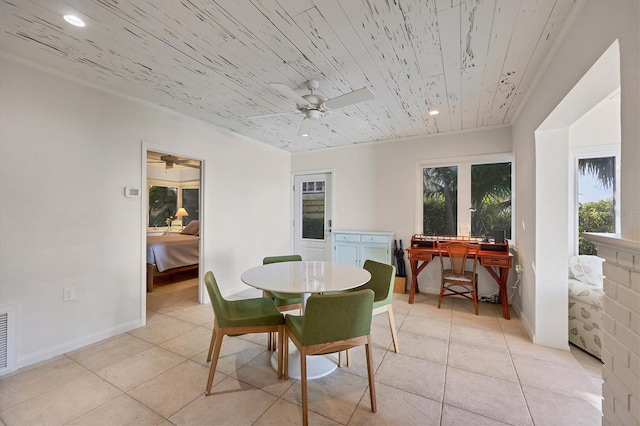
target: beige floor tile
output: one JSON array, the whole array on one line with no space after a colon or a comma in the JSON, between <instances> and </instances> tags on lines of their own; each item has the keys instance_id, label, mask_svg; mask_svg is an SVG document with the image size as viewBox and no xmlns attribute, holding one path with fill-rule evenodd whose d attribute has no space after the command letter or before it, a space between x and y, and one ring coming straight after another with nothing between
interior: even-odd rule
<instances>
[{"instance_id":1,"label":"beige floor tile","mask_svg":"<svg viewBox=\"0 0 640 426\"><path fill-rule=\"evenodd\" d=\"M363 396L348 424L353 425L386 424L391 425L438 425L440 421L440 417L441 403L421 396L384 385L380 383L376 383L376 389L377 413L371 412L370 398L368 390Z\"/></svg>"},{"instance_id":2,"label":"beige floor tile","mask_svg":"<svg viewBox=\"0 0 640 426\"><path fill-rule=\"evenodd\" d=\"M152 379L130 390L128 394L164 417L168 418L200 396L204 394L209 371L206 367L191 361L186 361L158 375ZM223 380L226 376L219 374L213 385Z\"/></svg>"},{"instance_id":3,"label":"beige floor tile","mask_svg":"<svg viewBox=\"0 0 640 426\"><path fill-rule=\"evenodd\" d=\"M128 334L124 334L73 352L66 354L71 358L80 364L92 371L96 371L120 361L152 347L153 345L143 340L137 338Z\"/></svg>"},{"instance_id":4,"label":"beige floor tile","mask_svg":"<svg viewBox=\"0 0 640 426\"><path fill-rule=\"evenodd\" d=\"M60 356L49 360L17 371L0 379L0 411L1 411L37 396L91 373L83 367L66 356Z\"/></svg>"},{"instance_id":5,"label":"beige floor tile","mask_svg":"<svg viewBox=\"0 0 640 426\"><path fill-rule=\"evenodd\" d=\"M302 424L302 410L301 406L295 404L279 398L254 424L254 426L264 426L268 425L283 426L296 426ZM308 414L310 425L337 426L341 424L331 420L310 410Z\"/></svg>"},{"instance_id":6,"label":"beige floor tile","mask_svg":"<svg viewBox=\"0 0 640 426\"><path fill-rule=\"evenodd\" d=\"M132 388L185 361L185 358L164 349L156 347L149 349L117 363L97 371L97 374L120 389L126 391Z\"/></svg>"},{"instance_id":7,"label":"beige floor tile","mask_svg":"<svg viewBox=\"0 0 640 426\"><path fill-rule=\"evenodd\" d=\"M213 319L213 315L212 306L205 304L199 304L190 306L166 312L165 314L174 318L199 325L205 325L212 329Z\"/></svg>"},{"instance_id":8,"label":"beige floor tile","mask_svg":"<svg viewBox=\"0 0 640 426\"><path fill-rule=\"evenodd\" d=\"M462 313L475 316L475 309L473 301L468 299L455 296L457 297L450 297L453 301L453 314ZM495 304L490 303L478 302L478 308L479 316L496 316L496 312L494 308Z\"/></svg>"},{"instance_id":9,"label":"beige floor tile","mask_svg":"<svg viewBox=\"0 0 640 426\"><path fill-rule=\"evenodd\" d=\"M351 364L348 368L346 365L346 357L343 351L343 359L341 368L346 372L366 378L368 377L365 348L363 345L350 350ZM387 352L387 351L377 348L372 348L373 368L375 373L379 367Z\"/></svg>"},{"instance_id":10,"label":"beige floor tile","mask_svg":"<svg viewBox=\"0 0 640 426\"><path fill-rule=\"evenodd\" d=\"M451 321L452 325L471 327L478 327L487 328L498 331L502 331L500 327L499 318L495 316L486 314L476 315L472 313L454 311L452 313L452 317Z\"/></svg>"},{"instance_id":11,"label":"beige floor tile","mask_svg":"<svg viewBox=\"0 0 640 426\"><path fill-rule=\"evenodd\" d=\"M400 331L398 334L398 338L401 343L400 349L400 353L413 357L435 362L442 364L446 363L449 344L448 340L440 339L435 337L420 335L404 331Z\"/></svg>"},{"instance_id":12,"label":"beige floor tile","mask_svg":"<svg viewBox=\"0 0 640 426\"><path fill-rule=\"evenodd\" d=\"M276 401L277 397L230 377L228 377L212 389L212 394L208 396L201 396L168 419L175 425L197 425L214 424L237 425L251 425L267 411Z\"/></svg>"},{"instance_id":13,"label":"beige floor tile","mask_svg":"<svg viewBox=\"0 0 640 426\"><path fill-rule=\"evenodd\" d=\"M539 389L548 390L593 402L600 400L601 394L601 390L591 378L580 366L572 367L562 364L516 355L512 355L515 367L517 373L521 384Z\"/></svg>"},{"instance_id":14,"label":"beige floor tile","mask_svg":"<svg viewBox=\"0 0 640 426\"><path fill-rule=\"evenodd\" d=\"M48 424L64 424L98 407L120 395L121 391L93 374L88 374L78 379L56 388L35 398L31 399L2 412L2 417L7 425Z\"/></svg>"},{"instance_id":15,"label":"beige floor tile","mask_svg":"<svg viewBox=\"0 0 640 426\"><path fill-rule=\"evenodd\" d=\"M451 326L451 342L476 346L494 348L500 350L507 350L507 347L504 335L499 329L495 329L480 327L473 327L455 324Z\"/></svg>"},{"instance_id":16,"label":"beige floor tile","mask_svg":"<svg viewBox=\"0 0 640 426\"><path fill-rule=\"evenodd\" d=\"M573 355L567 350L556 349L533 344L529 338L521 335L509 334L504 334L505 338L511 354L515 354L524 356L563 364L576 368L580 366Z\"/></svg>"},{"instance_id":17,"label":"beige floor tile","mask_svg":"<svg viewBox=\"0 0 640 426\"><path fill-rule=\"evenodd\" d=\"M503 426L508 424L497 420L482 416L459 408L444 404L442 411L442 417L441 426L468 426L472 425L477 426Z\"/></svg>"},{"instance_id":18,"label":"beige floor tile","mask_svg":"<svg viewBox=\"0 0 640 426\"><path fill-rule=\"evenodd\" d=\"M376 382L384 384L437 401L442 401L444 388L444 381L445 367L444 365L391 352L389 352L378 369L375 376Z\"/></svg>"},{"instance_id":19,"label":"beige floor tile","mask_svg":"<svg viewBox=\"0 0 640 426\"><path fill-rule=\"evenodd\" d=\"M164 420L161 416L141 404L126 394L123 394L101 406L96 408L68 423L68 425L88 426L115 425L156 425Z\"/></svg>"},{"instance_id":20,"label":"beige floor tile","mask_svg":"<svg viewBox=\"0 0 640 426\"><path fill-rule=\"evenodd\" d=\"M413 316L410 313L400 327L399 331L409 332L415 335L432 337L443 340L448 340L449 338L451 325L449 321L445 321L417 316Z\"/></svg>"},{"instance_id":21,"label":"beige floor tile","mask_svg":"<svg viewBox=\"0 0 640 426\"><path fill-rule=\"evenodd\" d=\"M443 301L440 309L437 308L437 296L431 296L436 299L430 299L418 301L417 298L412 305L406 317L420 317L445 321L450 321L452 314L452 303L450 299Z\"/></svg>"},{"instance_id":22,"label":"beige floor tile","mask_svg":"<svg viewBox=\"0 0 640 426\"><path fill-rule=\"evenodd\" d=\"M487 347L470 345L453 341L450 345L447 365L469 371L513 382L518 383L518 378L515 372L511 358L507 349L496 349Z\"/></svg>"},{"instance_id":23,"label":"beige floor tile","mask_svg":"<svg viewBox=\"0 0 640 426\"><path fill-rule=\"evenodd\" d=\"M520 335L528 339L528 334L524 326L519 318L512 316L511 315L511 319L507 320L503 318L498 318L498 322L503 332L504 333Z\"/></svg>"},{"instance_id":24,"label":"beige floor tile","mask_svg":"<svg viewBox=\"0 0 640 426\"><path fill-rule=\"evenodd\" d=\"M308 381L308 402L310 410L339 423L346 424L366 390L368 393L368 380L337 369L329 375L324 377ZM284 394L282 398L290 402L297 404L302 405L300 381L296 381L292 387Z\"/></svg>"},{"instance_id":25,"label":"beige floor tile","mask_svg":"<svg viewBox=\"0 0 640 426\"><path fill-rule=\"evenodd\" d=\"M540 425L596 425L600 424L602 415L600 403L595 401L589 402L582 399L575 398L559 393L523 386L524 395L529 407L534 423Z\"/></svg>"},{"instance_id":26,"label":"beige floor tile","mask_svg":"<svg viewBox=\"0 0 640 426\"><path fill-rule=\"evenodd\" d=\"M514 425L532 425L531 420L523 394L519 384L499 379L466 371L452 367L447 367L446 380L444 396L444 403L478 414Z\"/></svg>"},{"instance_id":27,"label":"beige floor tile","mask_svg":"<svg viewBox=\"0 0 640 426\"><path fill-rule=\"evenodd\" d=\"M237 370L233 375L236 378L257 388L270 393L276 396L280 396L290 388L293 384L295 380L290 380L278 379L277 372L272 366L271 358L274 352L264 351L254 359Z\"/></svg>"},{"instance_id":28,"label":"beige floor tile","mask_svg":"<svg viewBox=\"0 0 640 426\"><path fill-rule=\"evenodd\" d=\"M262 353L266 351L266 334L261 332L260 336L264 337L265 341L265 347L237 337L233 337L225 336L223 340L218 361L216 370L228 375L232 375L243 366L254 359ZM192 360L208 367L210 364L206 361L208 349L192 358Z\"/></svg>"},{"instance_id":29,"label":"beige floor tile","mask_svg":"<svg viewBox=\"0 0 640 426\"><path fill-rule=\"evenodd\" d=\"M602 369L603 365L602 361L598 358L583 350L572 344L570 344L570 351L571 355L575 358L588 375L599 378L603 377L602 376Z\"/></svg>"},{"instance_id":30,"label":"beige floor tile","mask_svg":"<svg viewBox=\"0 0 640 426\"><path fill-rule=\"evenodd\" d=\"M198 327L188 332L180 335L174 338L161 343L159 346L186 358L190 358L195 356L205 350L208 350L210 344L212 331L202 327Z\"/></svg>"},{"instance_id":31,"label":"beige floor tile","mask_svg":"<svg viewBox=\"0 0 640 426\"><path fill-rule=\"evenodd\" d=\"M164 318L160 317L152 323L129 332L129 334L153 344L158 345L166 341L179 336L192 330L198 327L197 325L192 323L165 316Z\"/></svg>"}]
</instances>

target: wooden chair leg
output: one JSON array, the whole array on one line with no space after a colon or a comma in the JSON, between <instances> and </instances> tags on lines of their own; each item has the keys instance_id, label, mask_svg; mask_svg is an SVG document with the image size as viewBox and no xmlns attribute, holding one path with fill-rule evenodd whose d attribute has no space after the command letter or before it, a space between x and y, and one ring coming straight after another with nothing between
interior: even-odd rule
<instances>
[{"instance_id":1,"label":"wooden chair leg","mask_svg":"<svg viewBox=\"0 0 640 426\"><path fill-rule=\"evenodd\" d=\"M214 323L214 327L212 331L212 335L208 352L207 358L207 362L210 362L211 360L212 353L216 336L217 331L217 327L216 323Z\"/></svg>"},{"instance_id":2,"label":"wooden chair leg","mask_svg":"<svg viewBox=\"0 0 640 426\"><path fill-rule=\"evenodd\" d=\"M288 338L288 334L286 326L284 326L283 331L283 347L286 347L287 349L283 354L284 359L283 366L283 376L286 381L288 378L288 368L289 358L288 343L289 345Z\"/></svg>"},{"instance_id":3,"label":"wooden chair leg","mask_svg":"<svg viewBox=\"0 0 640 426\"><path fill-rule=\"evenodd\" d=\"M206 396L210 395L210 393L220 352L222 341L224 337L223 333L218 330L215 340L214 344L213 357L211 362L209 375L205 392Z\"/></svg>"},{"instance_id":4,"label":"wooden chair leg","mask_svg":"<svg viewBox=\"0 0 640 426\"><path fill-rule=\"evenodd\" d=\"M342 362L342 351L339 351L338 354L338 368L341 368Z\"/></svg>"},{"instance_id":5,"label":"wooden chair leg","mask_svg":"<svg viewBox=\"0 0 640 426\"><path fill-rule=\"evenodd\" d=\"M395 353L399 353L399 345L398 338L396 330L395 323L392 306L388 304L387 308L387 312L392 338L394 346L394 349Z\"/></svg>"},{"instance_id":6,"label":"wooden chair leg","mask_svg":"<svg viewBox=\"0 0 640 426\"><path fill-rule=\"evenodd\" d=\"M475 312L476 315L479 315L478 297L477 286L477 281L472 284L473 290L472 296L474 304Z\"/></svg>"},{"instance_id":7,"label":"wooden chair leg","mask_svg":"<svg viewBox=\"0 0 640 426\"><path fill-rule=\"evenodd\" d=\"M351 365L351 358L350 349L347 349L346 352L346 359L347 367L350 367Z\"/></svg>"},{"instance_id":8,"label":"wooden chair leg","mask_svg":"<svg viewBox=\"0 0 640 426\"><path fill-rule=\"evenodd\" d=\"M368 342L365 346L366 357L367 361L367 365L369 384L370 393L371 405L372 412L377 412L377 407L375 389L375 383L373 367L373 362L371 346L371 338L368 334L367 339Z\"/></svg>"},{"instance_id":9,"label":"wooden chair leg","mask_svg":"<svg viewBox=\"0 0 640 426\"><path fill-rule=\"evenodd\" d=\"M303 417L303 426L308 426L308 406L307 383L307 375L306 354L302 348L299 348L300 356L301 380L302 407Z\"/></svg>"},{"instance_id":10,"label":"wooden chair leg","mask_svg":"<svg viewBox=\"0 0 640 426\"><path fill-rule=\"evenodd\" d=\"M441 306L441 302L444 294L445 289L444 287L444 283L442 283L439 295L438 303L437 307L439 310Z\"/></svg>"}]
</instances>

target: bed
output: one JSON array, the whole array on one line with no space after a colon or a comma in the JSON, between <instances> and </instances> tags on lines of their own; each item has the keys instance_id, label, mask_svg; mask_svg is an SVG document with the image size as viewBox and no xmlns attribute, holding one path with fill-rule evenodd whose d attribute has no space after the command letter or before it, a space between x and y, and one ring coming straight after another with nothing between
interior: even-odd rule
<instances>
[{"instance_id":1,"label":"bed","mask_svg":"<svg viewBox=\"0 0 640 426\"><path fill-rule=\"evenodd\" d=\"M147 291L152 293L153 287L154 277L189 270L197 269L199 264L199 229L197 221L191 221L184 229L181 233L173 233L165 235L147 236Z\"/></svg>"},{"instance_id":2,"label":"bed","mask_svg":"<svg viewBox=\"0 0 640 426\"><path fill-rule=\"evenodd\" d=\"M569 275L568 288L569 296L568 309L569 323L569 341L575 345L601 359L602 341L602 320L604 291L602 287L603 280L602 271L602 259L595 256L582 256L573 256L569 262Z\"/></svg>"}]
</instances>

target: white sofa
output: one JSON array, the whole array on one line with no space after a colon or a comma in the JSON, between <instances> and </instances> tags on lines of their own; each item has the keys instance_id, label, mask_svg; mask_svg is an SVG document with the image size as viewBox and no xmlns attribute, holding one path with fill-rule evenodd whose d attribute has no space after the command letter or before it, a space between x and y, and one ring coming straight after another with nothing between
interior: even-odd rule
<instances>
[{"instance_id":1,"label":"white sofa","mask_svg":"<svg viewBox=\"0 0 640 426\"><path fill-rule=\"evenodd\" d=\"M601 359L602 338L603 288L602 264L604 260L595 256L580 255L569 259L569 280L568 284L569 298L568 309L569 323L569 341L575 345Z\"/></svg>"}]
</instances>

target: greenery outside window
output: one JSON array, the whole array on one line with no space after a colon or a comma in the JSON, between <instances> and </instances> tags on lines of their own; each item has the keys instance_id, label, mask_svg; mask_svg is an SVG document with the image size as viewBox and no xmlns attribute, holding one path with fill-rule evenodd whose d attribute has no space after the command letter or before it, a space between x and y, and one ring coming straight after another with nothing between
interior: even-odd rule
<instances>
[{"instance_id":1,"label":"greenery outside window","mask_svg":"<svg viewBox=\"0 0 640 426\"><path fill-rule=\"evenodd\" d=\"M149 223L149 227L163 227L168 225L167 221L168 217L170 220L174 218L178 208L177 206L178 198L178 187L172 187L149 185L149 213L148 217Z\"/></svg>"},{"instance_id":2,"label":"greenery outside window","mask_svg":"<svg viewBox=\"0 0 640 426\"><path fill-rule=\"evenodd\" d=\"M492 239L496 230L504 230L506 239L513 239L512 226L513 214L512 203L513 181L513 162L510 154L500 156L485 156L466 159L453 159L435 165L427 164L418 164L421 181L418 207L420 223L416 223L417 231L427 235L447 235L480 236Z\"/></svg>"}]
</instances>

